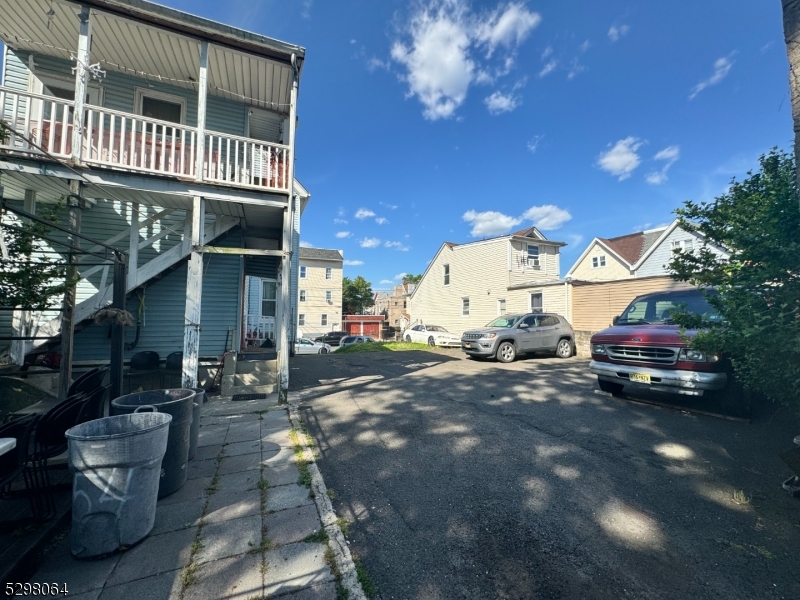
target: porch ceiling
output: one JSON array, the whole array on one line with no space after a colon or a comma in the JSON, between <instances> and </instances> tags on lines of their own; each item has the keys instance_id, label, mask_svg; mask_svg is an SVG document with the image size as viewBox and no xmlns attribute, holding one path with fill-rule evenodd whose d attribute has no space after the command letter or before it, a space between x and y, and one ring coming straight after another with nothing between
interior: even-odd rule
<instances>
[{"instance_id":1,"label":"porch ceiling","mask_svg":"<svg viewBox=\"0 0 800 600\"><path fill-rule=\"evenodd\" d=\"M54 204L60 202L63 196L69 193L69 184L67 179L21 172L0 171L0 184L3 188L3 197L10 200L24 201L25 189L36 190L37 203ZM206 211L215 215L242 218L244 227L254 230L282 228L283 208L245 204L206 198ZM109 199L109 192L95 185L87 185L83 189L82 197L90 200L103 199L120 200L124 202L136 203L168 209L192 210L192 197L139 190L121 187L113 189L113 197Z\"/></svg>"},{"instance_id":2,"label":"porch ceiling","mask_svg":"<svg viewBox=\"0 0 800 600\"><path fill-rule=\"evenodd\" d=\"M199 73L200 40L195 38L92 8L92 40L91 63L100 62L102 69L138 76L143 82L160 80L179 87L196 90ZM291 67L283 63L212 43L209 48L208 94L244 102L283 113L289 113ZM0 27L0 38L12 48L69 59L71 51L77 51L79 4L58 0L3 0L3 18ZM49 19L47 14L51 8L55 12Z\"/></svg>"}]
</instances>

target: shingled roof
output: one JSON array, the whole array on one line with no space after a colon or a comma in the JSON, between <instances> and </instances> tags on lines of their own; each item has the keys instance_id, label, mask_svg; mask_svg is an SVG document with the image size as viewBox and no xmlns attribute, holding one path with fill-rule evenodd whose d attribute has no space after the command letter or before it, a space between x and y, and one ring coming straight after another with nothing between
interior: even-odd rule
<instances>
[{"instance_id":1,"label":"shingled roof","mask_svg":"<svg viewBox=\"0 0 800 600\"><path fill-rule=\"evenodd\" d=\"M316 248L300 247L300 258L310 259L333 260L341 261L344 258L339 250L333 250Z\"/></svg>"},{"instance_id":2,"label":"shingled roof","mask_svg":"<svg viewBox=\"0 0 800 600\"><path fill-rule=\"evenodd\" d=\"M638 232L612 238L597 238L605 244L631 265L637 262L642 255L650 248L661 235L665 228L661 228L656 230L651 230L644 232Z\"/></svg>"}]
</instances>

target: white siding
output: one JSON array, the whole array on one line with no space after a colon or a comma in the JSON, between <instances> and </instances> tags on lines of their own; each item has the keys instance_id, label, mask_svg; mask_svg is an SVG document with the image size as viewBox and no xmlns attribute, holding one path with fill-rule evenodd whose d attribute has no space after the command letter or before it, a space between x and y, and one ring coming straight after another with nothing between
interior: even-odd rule
<instances>
[{"instance_id":1,"label":"white siding","mask_svg":"<svg viewBox=\"0 0 800 600\"><path fill-rule=\"evenodd\" d=\"M542 293L542 298L543 302L542 306L543 312L549 312L556 313L563 316L569 320L567 299L568 289L564 283L560 282L555 284L514 290L508 290L506 297L506 311L508 314L529 312L531 308L531 303L530 296L534 293Z\"/></svg>"},{"instance_id":2,"label":"white siding","mask_svg":"<svg viewBox=\"0 0 800 600\"><path fill-rule=\"evenodd\" d=\"M444 246L437 256L411 299L409 310L412 322L421 322L443 326L449 331L459 335L466 330L484 326L497 316L497 299L506 297L508 281L508 238L452 247ZM450 285L444 286L443 281L443 267L446 263L450 265ZM470 299L470 316L462 316L462 299L466 297Z\"/></svg>"}]
</instances>

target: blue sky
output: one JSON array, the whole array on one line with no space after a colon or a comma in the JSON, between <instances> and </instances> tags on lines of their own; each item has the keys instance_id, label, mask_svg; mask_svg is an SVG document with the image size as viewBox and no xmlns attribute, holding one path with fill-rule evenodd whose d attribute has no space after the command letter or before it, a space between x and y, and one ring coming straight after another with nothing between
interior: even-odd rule
<instances>
[{"instance_id":1,"label":"blue sky","mask_svg":"<svg viewBox=\"0 0 800 600\"><path fill-rule=\"evenodd\" d=\"M618 1L590 2L478 1L320 0L162 0L170 6L304 46L308 51L300 89L297 176L313 195L301 225L304 243L344 250L346 276L364 275L376 289L386 289L404 273L422 273L443 241L463 242L503 234L534 223L551 239L565 241L560 267L563 275L593 237L611 237L668 223L684 199L710 200L724 191L731 178L756 168L758 156L774 146L790 149L792 126L780 3L726 0L651 2Z\"/></svg>"}]
</instances>

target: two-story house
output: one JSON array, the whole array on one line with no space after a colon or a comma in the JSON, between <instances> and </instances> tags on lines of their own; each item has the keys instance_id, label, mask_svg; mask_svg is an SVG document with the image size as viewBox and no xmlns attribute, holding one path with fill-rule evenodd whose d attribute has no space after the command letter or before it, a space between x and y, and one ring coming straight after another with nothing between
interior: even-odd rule
<instances>
[{"instance_id":1,"label":"two-story house","mask_svg":"<svg viewBox=\"0 0 800 600\"><path fill-rule=\"evenodd\" d=\"M24 219L46 205L62 204L62 230L52 232L66 241L51 249L75 260L79 276L73 311L16 315L11 323L6 311L0 329L31 337L22 354L49 347L62 353L62 374L69 376L72 361L106 361L123 352L126 360L141 350L156 351L161 357L182 351L182 384L196 385L199 359L242 348L269 337L277 347L275 375L284 391L288 384L288 352L291 324L292 249L297 247L300 214L309 196L294 179L294 151L298 88L306 51L300 47L142 0L4 0L0 25L0 38L5 45L0 100L0 115L10 131L0 142L0 183L7 218ZM122 336L89 318L113 302L117 307L125 302L136 323ZM251 289L258 291L258 303L248 302ZM120 373L113 373L114 384L118 393ZM123 295L113 299L115 283ZM249 327L256 313L260 325Z\"/></svg>"},{"instance_id":2,"label":"two-story house","mask_svg":"<svg viewBox=\"0 0 800 600\"><path fill-rule=\"evenodd\" d=\"M460 244L445 242L439 249L410 298L411 322L443 326L449 331L459 335L466 330L484 326L499 315L534 311L559 313L569 319L568 289L564 280L559 279L560 248L566 245L562 242L549 240L534 226L508 235Z\"/></svg>"},{"instance_id":3,"label":"two-story house","mask_svg":"<svg viewBox=\"0 0 800 600\"><path fill-rule=\"evenodd\" d=\"M298 319L297 326L300 336L309 336L342 329L342 304L343 254L338 250L300 247L298 295Z\"/></svg>"},{"instance_id":4,"label":"two-story house","mask_svg":"<svg viewBox=\"0 0 800 600\"><path fill-rule=\"evenodd\" d=\"M408 327L409 321L409 300L416 288L416 284L405 282L394 286L391 293L387 299L385 313L388 325L400 331Z\"/></svg>"},{"instance_id":5,"label":"two-story house","mask_svg":"<svg viewBox=\"0 0 800 600\"><path fill-rule=\"evenodd\" d=\"M579 354L587 355L589 338L592 334L609 326L614 316L619 315L635 296L652 292L690 287L688 283L675 281L670 275L668 266L674 249L696 250L704 246L722 258L729 256L724 249L707 246L704 239L699 234L681 229L676 219L671 225L611 238L594 238L573 265L565 277L571 282L572 323L576 334L576 346Z\"/></svg>"}]
</instances>

